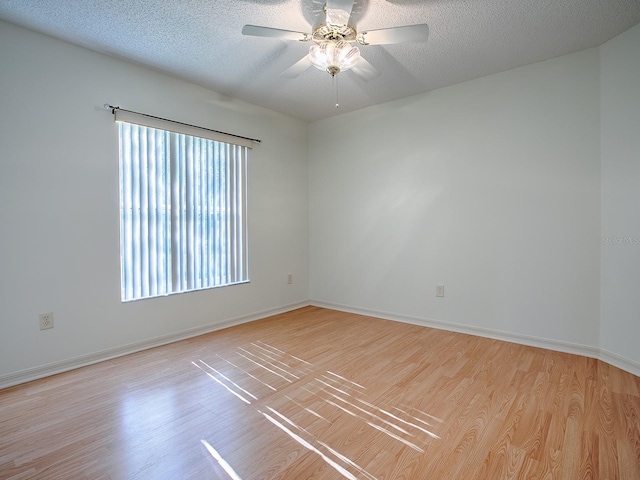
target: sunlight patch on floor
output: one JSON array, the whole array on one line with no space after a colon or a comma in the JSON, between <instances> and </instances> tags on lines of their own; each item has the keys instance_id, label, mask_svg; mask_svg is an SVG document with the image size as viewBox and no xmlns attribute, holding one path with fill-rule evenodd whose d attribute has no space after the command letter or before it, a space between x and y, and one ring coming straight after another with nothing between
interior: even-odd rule
<instances>
[{"instance_id":1,"label":"sunlight patch on floor","mask_svg":"<svg viewBox=\"0 0 640 480\"><path fill-rule=\"evenodd\" d=\"M222 457L206 440L201 440L201 442L212 456L225 471L229 476L233 480L243 480L236 473L234 470Z\"/></svg>"},{"instance_id":2,"label":"sunlight patch on floor","mask_svg":"<svg viewBox=\"0 0 640 480\"><path fill-rule=\"evenodd\" d=\"M429 442L441 439L434 431L434 427L443 424L441 420L411 406L398 404L390 399L384 404L367 399L366 387L333 371L316 369L313 364L261 341L257 341L236 348L235 352L224 357L218 354L192 363L240 400L249 405L255 403L256 410L268 421L308 450L318 455L345 478L375 480L375 476L366 471L347 455L330 446L327 436L335 426L345 421L345 414L378 434L382 434L419 453L424 453ZM357 448L367 448L363 443Z\"/></svg>"},{"instance_id":3,"label":"sunlight patch on floor","mask_svg":"<svg viewBox=\"0 0 640 480\"><path fill-rule=\"evenodd\" d=\"M345 468L322 452L300 436L295 433L267 413L260 411L263 416L272 423L286 433L293 439L301 445L311 451L317 454L329 465L344 477L350 480L357 480L357 477L355 476ZM376 478L367 473L368 478L374 479ZM365 471L359 467L357 467L363 474ZM348 462L352 465L356 465L352 462Z\"/></svg>"}]
</instances>

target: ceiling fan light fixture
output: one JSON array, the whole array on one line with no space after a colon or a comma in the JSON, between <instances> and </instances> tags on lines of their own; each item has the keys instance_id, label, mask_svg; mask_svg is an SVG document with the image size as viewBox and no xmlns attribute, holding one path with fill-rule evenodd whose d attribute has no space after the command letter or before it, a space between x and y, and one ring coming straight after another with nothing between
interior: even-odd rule
<instances>
[{"instance_id":1,"label":"ceiling fan light fixture","mask_svg":"<svg viewBox=\"0 0 640 480\"><path fill-rule=\"evenodd\" d=\"M311 46L309 52L309 56L314 67L320 70L328 72L333 76L339 72L348 70L354 67L360 58L360 52L358 48L344 41L326 41Z\"/></svg>"}]
</instances>

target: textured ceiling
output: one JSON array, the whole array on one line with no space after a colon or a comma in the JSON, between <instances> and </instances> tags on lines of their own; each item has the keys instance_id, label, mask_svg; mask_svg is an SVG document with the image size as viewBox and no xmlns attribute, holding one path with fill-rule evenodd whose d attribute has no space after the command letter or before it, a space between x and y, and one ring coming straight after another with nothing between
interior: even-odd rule
<instances>
[{"instance_id":1,"label":"textured ceiling","mask_svg":"<svg viewBox=\"0 0 640 480\"><path fill-rule=\"evenodd\" d=\"M309 43L243 36L240 31L245 23L307 32L322 14L323 0L0 0L0 18L94 50L138 63L212 89L218 92L308 121L315 120L483 76L600 45L640 22L640 0L356 0L351 20L359 31L422 23L430 25L430 38L426 44L362 46L361 53L382 75L366 83L349 71L338 74L340 109L335 109L335 92L330 75L312 67L295 79L285 79L279 74L307 54Z\"/></svg>"}]
</instances>

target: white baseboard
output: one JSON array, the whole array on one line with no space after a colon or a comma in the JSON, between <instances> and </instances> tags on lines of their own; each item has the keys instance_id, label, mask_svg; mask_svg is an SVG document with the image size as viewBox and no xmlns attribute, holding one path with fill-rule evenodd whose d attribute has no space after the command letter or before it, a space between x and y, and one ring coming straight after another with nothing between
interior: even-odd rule
<instances>
[{"instance_id":1,"label":"white baseboard","mask_svg":"<svg viewBox=\"0 0 640 480\"><path fill-rule=\"evenodd\" d=\"M241 324L246 323L311 305L324 308L444 330L484 337L545 349L595 358L640 377L640 364L624 357L600 348L556 340L448 322L357 307L314 300L309 300L232 318L213 324L206 325L114 348L0 376L0 389L16 385L140 351L164 345Z\"/></svg>"},{"instance_id":2,"label":"white baseboard","mask_svg":"<svg viewBox=\"0 0 640 480\"><path fill-rule=\"evenodd\" d=\"M431 319L393 313L314 300L310 300L310 304L314 306L384 319L444 330L473 335L556 351L595 358L640 377L640 364L631 360L597 347L551 339L461 324L449 323Z\"/></svg>"},{"instance_id":3,"label":"white baseboard","mask_svg":"<svg viewBox=\"0 0 640 480\"><path fill-rule=\"evenodd\" d=\"M640 363L631 360L616 354L603 349L600 349L600 360L621 369L640 377Z\"/></svg>"},{"instance_id":4,"label":"white baseboard","mask_svg":"<svg viewBox=\"0 0 640 480\"><path fill-rule=\"evenodd\" d=\"M310 305L307 301L303 301L232 318L215 323L184 330L174 333L97 352L12 373L0 375L0 389L5 388L93 364L103 361L194 337L240 324L246 323L293 310Z\"/></svg>"}]
</instances>

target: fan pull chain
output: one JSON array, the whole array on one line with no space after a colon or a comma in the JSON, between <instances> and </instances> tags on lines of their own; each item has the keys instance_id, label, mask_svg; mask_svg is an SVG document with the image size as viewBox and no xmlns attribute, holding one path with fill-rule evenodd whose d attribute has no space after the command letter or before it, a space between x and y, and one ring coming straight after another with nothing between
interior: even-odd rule
<instances>
[{"instance_id":1,"label":"fan pull chain","mask_svg":"<svg viewBox=\"0 0 640 480\"><path fill-rule=\"evenodd\" d=\"M339 96L338 89L338 80L334 74L333 76L333 81L335 85L336 97L336 105L335 103L336 108L339 108L339 99L338 94Z\"/></svg>"}]
</instances>

